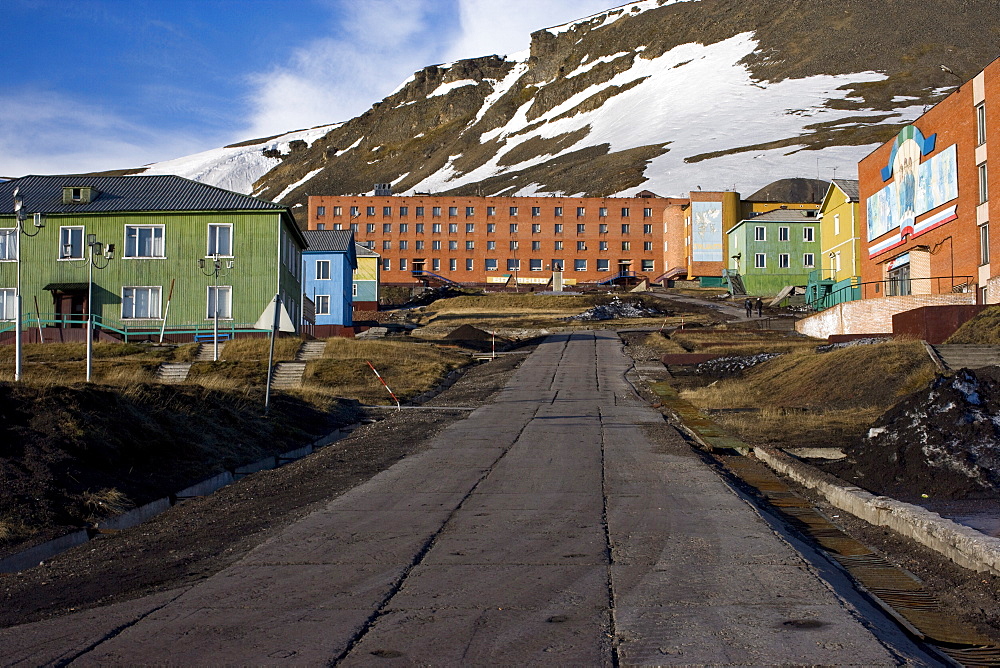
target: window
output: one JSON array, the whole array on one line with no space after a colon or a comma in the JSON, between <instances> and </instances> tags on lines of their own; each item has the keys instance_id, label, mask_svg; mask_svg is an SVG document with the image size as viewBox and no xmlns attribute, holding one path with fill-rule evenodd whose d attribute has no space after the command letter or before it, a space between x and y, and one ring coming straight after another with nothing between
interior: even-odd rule
<instances>
[{"instance_id":1,"label":"window","mask_svg":"<svg viewBox=\"0 0 1000 668\"><path fill-rule=\"evenodd\" d=\"M554 232L557 234L562 234L563 232L563 224L559 223L556 223L554 227Z\"/></svg>"},{"instance_id":2,"label":"window","mask_svg":"<svg viewBox=\"0 0 1000 668\"><path fill-rule=\"evenodd\" d=\"M531 244L531 249L532 251L536 251L540 250L541 241L532 241Z\"/></svg>"},{"instance_id":3,"label":"window","mask_svg":"<svg viewBox=\"0 0 1000 668\"><path fill-rule=\"evenodd\" d=\"M643 233L646 234L651 234L652 232L652 224L644 224L643 227Z\"/></svg>"},{"instance_id":4,"label":"window","mask_svg":"<svg viewBox=\"0 0 1000 668\"><path fill-rule=\"evenodd\" d=\"M784 254L779 254L778 259L778 264L779 268L789 268L789 254L783 253Z\"/></svg>"},{"instance_id":5,"label":"window","mask_svg":"<svg viewBox=\"0 0 1000 668\"><path fill-rule=\"evenodd\" d=\"M840 214L834 214L834 223L833 227L835 236L840 234Z\"/></svg>"},{"instance_id":6,"label":"window","mask_svg":"<svg viewBox=\"0 0 1000 668\"><path fill-rule=\"evenodd\" d=\"M559 217L563 216L563 207L559 206L560 207L554 207L554 216Z\"/></svg>"},{"instance_id":7,"label":"window","mask_svg":"<svg viewBox=\"0 0 1000 668\"><path fill-rule=\"evenodd\" d=\"M622 234L629 234L630 232L630 225L628 224L622 224L621 226L621 230Z\"/></svg>"},{"instance_id":8,"label":"window","mask_svg":"<svg viewBox=\"0 0 1000 668\"><path fill-rule=\"evenodd\" d=\"M60 227L59 259L82 259L84 256L84 227L74 227Z\"/></svg>"},{"instance_id":9,"label":"window","mask_svg":"<svg viewBox=\"0 0 1000 668\"><path fill-rule=\"evenodd\" d=\"M330 315L330 295L316 295L314 299L315 307L315 315Z\"/></svg>"},{"instance_id":10,"label":"window","mask_svg":"<svg viewBox=\"0 0 1000 668\"><path fill-rule=\"evenodd\" d=\"M599 233L602 234L606 234L608 231L608 225L604 223L600 223L602 224L599 224Z\"/></svg>"},{"instance_id":11,"label":"window","mask_svg":"<svg viewBox=\"0 0 1000 668\"><path fill-rule=\"evenodd\" d=\"M352 297L357 297L358 295L358 287L357 283L352 283Z\"/></svg>"},{"instance_id":12,"label":"window","mask_svg":"<svg viewBox=\"0 0 1000 668\"><path fill-rule=\"evenodd\" d=\"M789 241L789 227L779 227L778 230L779 235L777 240L785 242Z\"/></svg>"},{"instance_id":13,"label":"window","mask_svg":"<svg viewBox=\"0 0 1000 668\"><path fill-rule=\"evenodd\" d=\"M754 241L766 241L766 228L761 226L756 226L754 229Z\"/></svg>"},{"instance_id":14,"label":"window","mask_svg":"<svg viewBox=\"0 0 1000 668\"><path fill-rule=\"evenodd\" d=\"M815 266L815 261L813 253L804 253L803 256L803 267L811 268Z\"/></svg>"},{"instance_id":15,"label":"window","mask_svg":"<svg viewBox=\"0 0 1000 668\"><path fill-rule=\"evenodd\" d=\"M630 213L630 211L628 207L622 207L621 210L621 217L629 217Z\"/></svg>"},{"instance_id":16,"label":"window","mask_svg":"<svg viewBox=\"0 0 1000 668\"><path fill-rule=\"evenodd\" d=\"M400 223L399 226L399 233L402 234L408 233L408 223Z\"/></svg>"},{"instance_id":17,"label":"window","mask_svg":"<svg viewBox=\"0 0 1000 668\"><path fill-rule=\"evenodd\" d=\"M402 271L407 271L407 260L402 258L400 259L399 260L399 270Z\"/></svg>"},{"instance_id":18,"label":"window","mask_svg":"<svg viewBox=\"0 0 1000 668\"><path fill-rule=\"evenodd\" d=\"M418 217L423 217L424 215L424 207L422 206L419 206L415 207L415 215Z\"/></svg>"},{"instance_id":19,"label":"window","mask_svg":"<svg viewBox=\"0 0 1000 668\"><path fill-rule=\"evenodd\" d=\"M577 227L577 234L581 234L585 233L585 224L579 223L581 224L577 224L576 229Z\"/></svg>"},{"instance_id":20,"label":"window","mask_svg":"<svg viewBox=\"0 0 1000 668\"><path fill-rule=\"evenodd\" d=\"M516 234L518 231L518 224L516 223L511 223L509 226L509 233L512 234Z\"/></svg>"},{"instance_id":21,"label":"window","mask_svg":"<svg viewBox=\"0 0 1000 668\"><path fill-rule=\"evenodd\" d=\"M353 217L358 217L359 215L359 207L355 206L351 206L353 207L350 207L350 216Z\"/></svg>"},{"instance_id":22,"label":"window","mask_svg":"<svg viewBox=\"0 0 1000 668\"><path fill-rule=\"evenodd\" d=\"M0 229L0 260L8 261L17 259L17 252L18 232L17 228L11 228L7 229Z\"/></svg>"},{"instance_id":23,"label":"window","mask_svg":"<svg viewBox=\"0 0 1000 668\"><path fill-rule=\"evenodd\" d=\"M498 271L498 260L496 259L486 258L484 261L484 267L486 272L493 271Z\"/></svg>"},{"instance_id":24,"label":"window","mask_svg":"<svg viewBox=\"0 0 1000 668\"><path fill-rule=\"evenodd\" d=\"M458 215L458 208L454 206L448 208L448 213L450 217L454 217Z\"/></svg>"},{"instance_id":25,"label":"window","mask_svg":"<svg viewBox=\"0 0 1000 668\"><path fill-rule=\"evenodd\" d=\"M436 234L440 234L442 231L442 225L439 223L433 223L432 226L432 233Z\"/></svg>"},{"instance_id":26,"label":"window","mask_svg":"<svg viewBox=\"0 0 1000 668\"><path fill-rule=\"evenodd\" d=\"M605 207L600 207L599 210L599 217L607 217L607 208Z\"/></svg>"},{"instance_id":27,"label":"window","mask_svg":"<svg viewBox=\"0 0 1000 668\"><path fill-rule=\"evenodd\" d=\"M833 266L834 270L839 272L841 269L841 252L837 251L833 259Z\"/></svg>"},{"instance_id":28,"label":"window","mask_svg":"<svg viewBox=\"0 0 1000 668\"><path fill-rule=\"evenodd\" d=\"M539 224L532 224L531 229L532 234L536 234L541 232L541 225Z\"/></svg>"},{"instance_id":29,"label":"window","mask_svg":"<svg viewBox=\"0 0 1000 668\"><path fill-rule=\"evenodd\" d=\"M814 242L814 227L804 227L803 230L803 242Z\"/></svg>"},{"instance_id":30,"label":"window","mask_svg":"<svg viewBox=\"0 0 1000 668\"><path fill-rule=\"evenodd\" d=\"M496 246L496 241L494 240L488 240L487 243L487 250L495 250Z\"/></svg>"},{"instance_id":31,"label":"window","mask_svg":"<svg viewBox=\"0 0 1000 668\"><path fill-rule=\"evenodd\" d=\"M559 240L558 240L554 242L554 250L558 251L563 250L563 241Z\"/></svg>"},{"instance_id":32,"label":"window","mask_svg":"<svg viewBox=\"0 0 1000 668\"><path fill-rule=\"evenodd\" d=\"M465 233L470 234L474 233L475 229L475 224L473 223L467 223L465 227Z\"/></svg>"},{"instance_id":33,"label":"window","mask_svg":"<svg viewBox=\"0 0 1000 668\"><path fill-rule=\"evenodd\" d=\"M456 223L450 223L448 226L449 233L452 234L457 234L458 232L458 224Z\"/></svg>"},{"instance_id":34,"label":"window","mask_svg":"<svg viewBox=\"0 0 1000 668\"><path fill-rule=\"evenodd\" d=\"M518 214L518 207L514 206L510 206L512 207L509 207L509 215L512 216L517 216Z\"/></svg>"},{"instance_id":35,"label":"window","mask_svg":"<svg viewBox=\"0 0 1000 668\"><path fill-rule=\"evenodd\" d=\"M984 162L978 166L979 182L979 203L981 204L988 201L987 168L987 163Z\"/></svg>"},{"instance_id":36,"label":"window","mask_svg":"<svg viewBox=\"0 0 1000 668\"><path fill-rule=\"evenodd\" d=\"M326 215L326 210L325 206L318 206L316 211L317 215L317 217L321 217Z\"/></svg>"},{"instance_id":37,"label":"window","mask_svg":"<svg viewBox=\"0 0 1000 668\"><path fill-rule=\"evenodd\" d=\"M122 295L122 319L160 319L160 297L161 287L124 287ZM221 312L219 317L223 317Z\"/></svg>"},{"instance_id":38,"label":"window","mask_svg":"<svg viewBox=\"0 0 1000 668\"><path fill-rule=\"evenodd\" d=\"M586 242L584 241L578 241L576 247L578 251L582 251L586 250Z\"/></svg>"},{"instance_id":39,"label":"window","mask_svg":"<svg viewBox=\"0 0 1000 668\"><path fill-rule=\"evenodd\" d=\"M609 249L608 246L608 242L606 241L600 241L599 244L599 251L606 251Z\"/></svg>"},{"instance_id":40,"label":"window","mask_svg":"<svg viewBox=\"0 0 1000 668\"><path fill-rule=\"evenodd\" d=\"M330 280L330 260L316 260L316 280Z\"/></svg>"},{"instance_id":41,"label":"window","mask_svg":"<svg viewBox=\"0 0 1000 668\"><path fill-rule=\"evenodd\" d=\"M641 261L641 270L644 272L650 272L654 271L654 260L645 260L645 259Z\"/></svg>"},{"instance_id":42,"label":"window","mask_svg":"<svg viewBox=\"0 0 1000 668\"><path fill-rule=\"evenodd\" d=\"M474 250L475 245L473 240L467 240L465 243L465 249L468 250Z\"/></svg>"},{"instance_id":43,"label":"window","mask_svg":"<svg viewBox=\"0 0 1000 668\"><path fill-rule=\"evenodd\" d=\"M494 223L488 223L487 226L487 234L491 234L495 233L496 228L496 224Z\"/></svg>"},{"instance_id":44,"label":"window","mask_svg":"<svg viewBox=\"0 0 1000 668\"><path fill-rule=\"evenodd\" d=\"M488 206L486 210L487 216L495 216L496 207L492 206Z\"/></svg>"},{"instance_id":45,"label":"window","mask_svg":"<svg viewBox=\"0 0 1000 668\"><path fill-rule=\"evenodd\" d=\"M382 242L382 246L383 250L391 250L391 241L389 240L383 240Z\"/></svg>"},{"instance_id":46,"label":"window","mask_svg":"<svg viewBox=\"0 0 1000 668\"><path fill-rule=\"evenodd\" d=\"M976 107L977 127L977 141L978 145L982 145L986 143L986 125L985 102Z\"/></svg>"},{"instance_id":47,"label":"window","mask_svg":"<svg viewBox=\"0 0 1000 668\"><path fill-rule=\"evenodd\" d=\"M407 217L408 215L408 208L410 208L406 206L402 206L400 207L399 208L399 216L402 217Z\"/></svg>"},{"instance_id":48,"label":"window","mask_svg":"<svg viewBox=\"0 0 1000 668\"><path fill-rule=\"evenodd\" d=\"M542 261L541 259L529 259L529 271L543 271Z\"/></svg>"},{"instance_id":49,"label":"window","mask_svg":"<svg viewBox=\"0 0 1000 668\"><path fill-rule=\"evenodd\" d=\"M626 251L630 250L630 241L622 241L621 244L621 250Z\"/></svg>"},{"instance_id":50,"label":"window","mask_svg":"<svg viewBox=\"0 0 1000 668\"><path fill-rule=\"evenodd\" d=\"M436 240L432 241L432 249L435 250L440 250L441 248L441 241L439 240Z\"/></svg>"},{"instance_id":51,"label":"window","mask_svg":"<svg viewBox=\"0 0 1000 668\"><path fill-rule=\"evenodd\" d=\"M334 206L333 209L333 215L336 216L342 216L343 214L343 210L341 206Z\"/></svg>"},{"instance_id":52,"label":"window","mask_svg":"<svg viewBox=\"0 0 1000 668\"><path fill-rule=\"evenodd\" d=\"M471 258L466 258L465 263L465 270L468 271L473 271L474 267L474 260Z\"/></svg>"},{"instance_id":53,"label":"window","mask_svg":"<svg viewBox=\"0 0 1000 668\"><path fill-rule=\"evenodd\" d=\"M366 233L374 233L375 231L375 224L373 223L369 223L367 224L366 225Z\"/></svg>"},{"instance_id":54,"label":"window","mask_svg":"<svg viewBox=\"0 0 1000 668\"><path fill-rule=\"evenodd\" d=\"M515 258L516 259L507 259L507 271L520 271L520 260Z\"/></svg>"},{"instance_id":55,"label":"window","mask_svg":"<svg viewBox=\"0 0 1000 668\"><path fill-rule=\"evenodd\" d=\"M586 259L574 259L574 271L586 271L587 267L587 263Z\"/></svg>"},{"instance_id":56,"label":"window","mask_svg":"<svg viewBox=\"0 0 1000 668\"><path fill-rule=\"evenodd\" d=\"M647 242L643 242L643 251L652 251L653 249L653 242L649 241L645 241Z\"/></svg>"},{"instance_id":57,"label":"window","mask_svg":"<svg viewBox=\"0 0 1000 668\"><path fill-rule=\"evenodd\" d=\"M449 250L457 250L458 248L458 241L456 240L449 240L448 245Z\"/></svg>"},{"instance_id":58,"label":"window","mask_svg":"<svg viewBox=\"0 0 1000 668\"><path fill-rule=\"evenodd\" d=\"M425 244L424 240L416 240L415 245L415 249L418 250L424 250L425 246Z\"/></svg>"},{"instance_id":59,"label":"window","mask_svg":"<svg viewBox=\"0 0 1000 668\"><path fill-rule=\"evenodd\" d=\"M766 268L766 255L763 253L756 253L754 263L755 268Z\"/></svg>"},{"instance_id":60,"label":"window","mask_svg":"<svg viewBox=\"0 0 1000 668\"><path fill-rule=\"evenodd\" d=\"M536 217L540 216L540 207L531 207L531 215L532 217Z\"/></svg>"},{"instance_id":61,"label":"window","mask_svg":"<svg viewBox=\"0 0 1000 668\"><path fill-rule=\"evenodd\" d=\"M391 223L384 223L382 226L382 233L387 234L391 233L392 227Z\"/></svg>"},{"instance_id":62,"label":"window","mask_svg":"<svg viewBox=\"0 0 1000 668\"><path fill-rule=\"evenodd\" d=\"M350 226L350 230L355 233L357 233L360 226L356 223L351 223Z\"/></svg>"},{"instance_id":63,"label":"window","mask_svg":"<svg viewBox=\"0 0 1000 668\"><path fill-rule=\"evenodd\" d=\"M510 250L514 250L518 249L518 241L516 240L512 240L509 242L509 246Z\"/></svg>"},{"instance_id":64,"label":"window","mask_svg":"<svg viewBox=\"0 0 1000 668\"><path fill-rule=\"evenodd\" d=\"M375 216L376 210L374 206L367 206L366 209L366 215L370 217Z\"/></svg>"},{"instance_id":65,"label":"window","mask_svg":"<svg viewBox=\"0 0 1000 668\"><path fill-rule=\"evenodd\" d=\"M643 211L643 216L646 218L652 217L652 208L644 208Z\"/></svg>"},{"instance_id":66,"label":"window","mask_svg":"<svg viewBox=\"0 0 1000 668\"><path fill-rule=\"evenodd\" d=\"M607 259L598 259L597 261L596 270L599 272L605 272L610 270L610 261Z\"/></svg>"},{"instance_id":67,"label":"window","mask_svg":"<svg viewBox=\"0 0 1000 668\"><path fill-rule=\"evenodd\" d=\"M216 308L218 309L218 318L223 319L232 319L232 313L231 286L208 286L207 291L207 300L206 319L210 320L215 318Z\"/></svg>"},{"instance_id":68,"label":"window","mask_svg":"<svg viewBox=\"0 0 1000 668\"><path fill-rule=\"evenodd\" d=\"M382 270L385 271L389 271L391 268L391 260L387 258L383 258L382 261Z\"/></svg>"},{"instance_id":69,"label":"window","mask_svg":"<svg viewBox=\"0 0 1000 668\"><path fill-rule=\"evenodd\" d=\"M16 289L12 288L0 289L0 320L15 320L17 311L16 293Z\"/></svg>"},{"instance_id":70,"label":"window","mask_svg":"<svg viewBox=\"0 0 1000 668\"><path fill-rule=\"evenodd\" d=\"M432 271L436 272L441 270L440 269L440 265L441 266L439 258L433 258L432 261Z\"/></svg>"},{"instance_id":71,"label":"window","mask_svg":"<svg viewBox=\"0 0 1000 668\"><path fill-rule=\"evenodd\" d=\"M577 207L576 210L576 215L577 217L581 217L585 216L585 207Z\"/></svg>"},{"instance_id":72,"label":"window","mask_svg":"<svg viewBox=\"0 0 1000 668\"><path fill-rule=\"evenodd\" d=\"M449 260L449 271L456 271L457 269L457 260L456 258L452 258L450 259Z\"/></svg>"},{"instance_id":73,"label":"window","mask_svg":"<svg viewBox=\"0 0 1000 668\"><path fill-rule=\"evenodd\" d=\"M165 258L163 238L164 230L162 225L148 225L144 226L132 225L125 225L125 250L124 257L133 258Z\"/></svg>"},{"instance_id":74,"label":"window","mask_svg":"<svg viewBox=\"0 0 1000 668\"><path fill-rule=\"evenodd\" d=\"M979 226L980 252L980 264L985 265L990 263L989 244L989 223Z\"/></svg>"},{"instance_id":75,"label":"window","mask_svg":"<svg viewBox=\"0 0 1000 668\"><path fill-rule=\"evenodd\" d=\"M441 207L432 207L432 216L435 217L440 217L441 215Z\"/></svg>"},{"instance_id":76,"label":"window","mask_svg":"<svg viewBox=\"0 0 1000 668\"><path fill-rule=\"evenodd\" d=\"M419 234L423 234L424 232L424 223L416 223L415 226L415 233Z\"/></svg>"},{"instance_id":77,"label":"window","mask_svg":"<svg viewBox=\"0 0 1000 668\"><path fill-rule=\"evenodd\" d=\"M384 206L382 209L382 213L383 217L391 217L392 215L392 207L390 206Z\"/></svg>"}]
</instances>

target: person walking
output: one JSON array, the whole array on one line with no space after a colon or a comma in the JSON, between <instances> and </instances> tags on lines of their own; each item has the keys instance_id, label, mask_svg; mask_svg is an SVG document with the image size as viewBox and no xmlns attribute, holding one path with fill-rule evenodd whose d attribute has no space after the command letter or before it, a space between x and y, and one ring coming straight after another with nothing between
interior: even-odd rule
<instances>
[{"instance_id":1,"label":"person walking","mask_svg":"<svg viewBox=\"0 0 1000 668\"><path fill-rule=\"evenodd\" d=\"M755 302L755 306L758 318L762 317L763 304L762 300L759 296Z\"/></svg>"},{"instance_id":2,"label":"person walking","mask_svg":"<svg viewBox=\"0 0 1000 668\"><path fill-rule=\"evenodd\" d=\"M753 305L750 299L751 298L747 298L744 303L747 318L752 318L752 313Z\"/></svg>"}]
</instances>

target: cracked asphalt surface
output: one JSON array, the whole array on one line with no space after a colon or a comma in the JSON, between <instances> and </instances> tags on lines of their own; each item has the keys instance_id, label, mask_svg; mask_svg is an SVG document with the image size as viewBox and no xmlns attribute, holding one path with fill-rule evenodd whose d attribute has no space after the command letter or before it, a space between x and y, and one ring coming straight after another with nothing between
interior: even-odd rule
<instances>
[{"instance_id":1,"label":"cracked asphalt surface","mask_svg":"<svg viewBox=\"0 0 1000 668\"><path fill-rule=\"evenodd\" d=\"M630 364L614 331L551 335L517 370L496 397L464 418L447 419L385 470L346 492L299 507L221 563L204 556L201 577L176 577L122 591L108 605L0 630L4 662L10 665L239 664L367 665L381 659L405 665L565 664L784 665L926 665L932 662L887 619L871 611L842 578L797 549L726 483L633 390L625 376ZM7 600L25 602L27 589L7 587ZM38 609L22 613L37 618L46 612ZM282 475L304 474L289 466Z\"/></svg>"}]
</instances>

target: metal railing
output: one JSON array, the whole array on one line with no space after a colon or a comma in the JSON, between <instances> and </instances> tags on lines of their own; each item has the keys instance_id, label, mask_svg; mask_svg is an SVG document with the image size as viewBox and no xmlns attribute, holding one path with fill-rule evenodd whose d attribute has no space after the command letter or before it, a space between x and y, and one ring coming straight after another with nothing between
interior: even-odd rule
<instances>
[{"instance_id":1,"label":"metal railing","mask_svg":"<svg viewBox=\"0 0 1000 668\"><path fill-rule=\"evenodd\" d=\"M964 293L972 291L973 276L940 276L937 277L897 279L852 283L810 299L808 294L806 304L811 310L820 311L843 302L881 297Z\"/></svg>"},{"instance_id":2,"label":"metal railing","mask_svg":"<svg viewBox=\"0 0 1000 668\"><path fill-rule=\"evenodd\" d=\"M100 330L118 335L126 343L137 340L159 339L163 321L150 320L142 323L128 323L94 314L94 329ZM86 314L63 315L52 313L25 313L23 320L23 331L41 328L67 328L82 329L86 328L87 318ZM191 335L197 340L210 340L214 338L214 323L203 323L166 326L164 336ZM252 323L227 322L219 324L219 338L231 339L236 334L261 333L262 330L254 329ZM15 322L0 322L0 334L12 331L15 327Z\"/></svg>"}]
</instances>

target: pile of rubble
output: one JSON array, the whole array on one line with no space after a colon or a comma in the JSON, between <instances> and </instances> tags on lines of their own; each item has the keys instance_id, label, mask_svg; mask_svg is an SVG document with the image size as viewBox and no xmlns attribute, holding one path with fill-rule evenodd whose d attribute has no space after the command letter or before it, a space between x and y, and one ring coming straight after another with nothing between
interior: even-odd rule
<instances>
[{"instance_id":1,"label":"pile of rubble","mask_svg":"<svg viewBox=\"0 0 1000 668\"><path fill-rule=\"evenodd\" d=\"M783 353L765 353L741 356L733 355L721 357L698 364L693 372L698 375L723 376L735 375L747 369L779 356Z\"/></svg>"},{"instance_id":2,"label":"pile of rubble","mask_svg":"<svg viewBox=\"0 0 1000 668\"><path fill-rule=\"evenodd\" d=\"M615 296L610 303L593 307L577 315L565 319L572 321L602 321L623 318L640 318L655 317L665 315L663 312L646 307L641 304L628 303Z\"/></svg>"}]
</instances>

